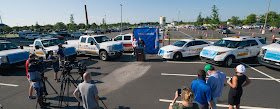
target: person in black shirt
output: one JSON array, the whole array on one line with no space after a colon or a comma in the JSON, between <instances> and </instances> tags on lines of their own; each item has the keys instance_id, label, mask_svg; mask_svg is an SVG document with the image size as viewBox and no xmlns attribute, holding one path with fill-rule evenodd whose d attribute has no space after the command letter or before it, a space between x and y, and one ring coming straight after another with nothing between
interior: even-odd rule
<instances>
[{"instance_id":1,"label":"person in black shirt","mask_svg":"<svg viewBox=\"0 0 280 109\"><path fill-rule=\"evenodd\" d=\"M138 46L139 47L145 47L145 44L141 37L139 37Z\"/></svg>"},{"instance_id":2,"label":"person in black shirt","mask_svg":"<svg viewBox=\"0 0 280 109\"><path fill-rule=\"evenodd\" d=\"M243 91L243 87L244 87L250 84L251 82L249 78L245 75L243 74L247 71L246 70L244 65L238 65L236 68L236 75L232 77L232 79L230 78L227 82L230 86L230 90L228 96L229 109L233 109L234 105L236 106L236 109L240 109L240 99L242 95Z\"/></svg>"}]
</instances>

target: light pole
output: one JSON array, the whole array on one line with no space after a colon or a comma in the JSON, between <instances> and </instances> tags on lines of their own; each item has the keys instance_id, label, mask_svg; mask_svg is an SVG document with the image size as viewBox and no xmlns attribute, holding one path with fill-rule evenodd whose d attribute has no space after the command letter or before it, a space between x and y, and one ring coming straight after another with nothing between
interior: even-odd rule
<instances>
[{"instance_id":1,"label":"light pole","mask_svg":"<svg viewBox=\"0 0 280 109\"><path fill-rule=\"evenodd\" d=\"M180 12L179 10L178 19L178 24L179 26L179 22Z\"/></svg>"},{"instance_id":2,"label":"light pole","mask_svg":"<svg viewBox=\"0 0 280 109\"><path fill-rule=\"evenodd\" d=\"M122 32L122 4L120 4L121 8L121 34Z\"/></svg>"},{"instance_id":3,"label":"light pole","mask_svg":"<svg viewBox=\"0 0 280 109\"><path fill-rule=\"evenodd\" d=\"M268 14L270 5L270 0L269 0L268 9L267 10L265 22L262 32L263 36L265 33L265 31L267 19Z\"/></svg>"}]
</instances>

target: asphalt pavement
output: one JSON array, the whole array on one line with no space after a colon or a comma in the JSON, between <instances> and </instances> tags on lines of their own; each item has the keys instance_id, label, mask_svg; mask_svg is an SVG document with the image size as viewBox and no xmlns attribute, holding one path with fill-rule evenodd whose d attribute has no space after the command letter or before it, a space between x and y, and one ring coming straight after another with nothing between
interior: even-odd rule
<instances>
[{"instance_id":1,"label":"asphalt pavement","mask_svg":"<svg viewBox=\"0 0 280 109\"><path fill-rule=\"evenodd\" d=\"M168 108L169 104L174 98L175 91L183 86L190 87L192 81L196 79L196 73L199 69L203 69L206 64L197 57L191 57L185 58L181 61L166 61L155 55L147 55L147 60L144 62L138 62L130 52L126 52L120 59L113 59L109 61L102 61L97 58L99 57L85 56L79 56L78 59L86 63L88 70L86 70L92 74L93 83L96 84L99 91L99 95L109 109L161 109ZM280 109L279 99L280 97L280 77L279 70L270 68L260 65L252 59L248 59L234 64L231 68L215 66L216 69L225 73L227 77L232 77L235 73L235 66L241 63L245 65L247 70L246 75L253 81L249 86L244 88L244 92L241 101L241 108L246 109ZM26 78L25 67L14 67L0 72L0 103L3 107L3 109L34 109L36 106L36 100L28 100L28 92L29 84ZM78 104L72 94L75 88L72 84L69 89L69 97L64 97L66 98L63 103L63 108L76 109ZM59 108L58 105L59 101L58 96L47 83L47 89L49 94L46 98L47 102L51 103L49 108ZM188 30L184 30L180 29L180 31L171 31L170 33L172 38L188 38L195 37L196 33ZM218 109L224 109L228 108L227 99L229 88L227 84L224 88L222 96L218 102ZM61 83L56 83L53 79L53 71L49 68L45 75L58 93L60 93L61 87ZM74 68L70 74L76 79L80 76ZM109 33L111 34L106 34L110 39L120 33ZM104 108L104 106L100 101L100 106ZM168 39L163 43L168 44ZM69 101L69 106L64 105ZM177 40L171 40L171 43L175 42ZM178 99L179 103L182 100Z\"/></svg>"}]
</instances>

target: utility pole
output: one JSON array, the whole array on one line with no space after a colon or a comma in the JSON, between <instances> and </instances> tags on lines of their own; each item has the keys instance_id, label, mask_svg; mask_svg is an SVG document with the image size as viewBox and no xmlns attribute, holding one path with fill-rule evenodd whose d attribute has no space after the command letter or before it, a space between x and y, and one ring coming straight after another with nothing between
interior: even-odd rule
<instances>
[{"instance_id":1,"label":"utility pole","mask_svg":"<svg viewBox=\"0 0 280 109\"><path fill-rule=\"evenodd\" d=\"M122 4L120 4L121 8L121 34L122 32Z\"/></svg>"},{"instance_id":2,"label":"utility pole","mask_svg":"<svg viewBox=\"0 0 280 109\"><path fill-rule=\"evenodd\" d=\"M270 5L270 0L269 0L268 9L267 10L265 22L262 32L263 36L265 33L265 31L267 19L268 14Z\"/></svg>"},{"instance_id":3,"label":"utility pole","mask_svg":"<svg viewBox=\"0 0 280 109\"><path fill-rule=\"evenodd\" d=\"M88 25L88 18L86 5L84 5L85 9L86 22L86 25Z\"/></svg>"}]
</instances>

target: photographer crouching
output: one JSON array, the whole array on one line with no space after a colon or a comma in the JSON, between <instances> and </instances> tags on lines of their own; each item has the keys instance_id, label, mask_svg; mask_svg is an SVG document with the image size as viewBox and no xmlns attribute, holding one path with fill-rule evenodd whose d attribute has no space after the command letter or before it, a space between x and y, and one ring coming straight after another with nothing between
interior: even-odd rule
<instances>
[{"instance_id":1,"label":"photographer crouching","mask_svg":"<svg viewBox=\"0 0 280 109\"><path fill-rule=\"evenodd\" d=\"M44 108L43 102L43 98L42 98L44 90L44 85L43 80L44 80L48 79L46 77L42 77L40 73L41 69L41 67L39 63L39 60L36 59L37 56L34 54L30 54L29 59L28 72L30 80L32 83L33 88L35 89L37 98L38 98L37 100L38 104L42 107L40 108Z\"/></svg>"}]
</instances>

